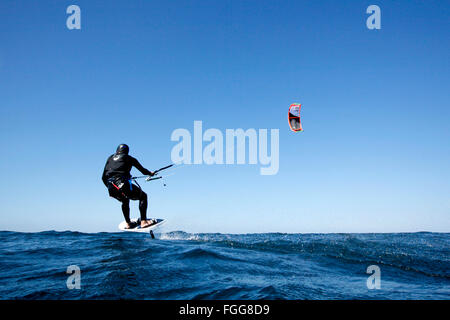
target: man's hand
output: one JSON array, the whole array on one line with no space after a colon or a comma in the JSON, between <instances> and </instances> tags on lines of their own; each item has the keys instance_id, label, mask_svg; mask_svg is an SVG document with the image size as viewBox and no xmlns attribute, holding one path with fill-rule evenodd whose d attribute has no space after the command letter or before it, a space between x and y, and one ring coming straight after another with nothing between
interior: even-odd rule
<instances>
[{"instance_id":1,"label":"man's hand","mask_svg":"<svg viewBox=\"0 0 450 320\"><path fill-rule=\"evenodd\" d=\"M155 174L156 173L149 170L145 169L141 171L144 175L147 175L151 177L155 175Z\"/></svg>"}]
</instances>

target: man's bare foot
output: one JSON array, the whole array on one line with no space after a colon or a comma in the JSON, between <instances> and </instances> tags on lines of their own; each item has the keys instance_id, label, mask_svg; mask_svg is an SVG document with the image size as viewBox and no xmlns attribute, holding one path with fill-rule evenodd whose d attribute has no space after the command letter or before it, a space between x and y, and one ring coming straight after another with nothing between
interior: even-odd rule
<instances>
[{"instance_id":1,"label":"man's bare foot","mask_svg":"<svg viewBox=\"0 0 450 320\"><path fill-rule=\"evenodd\" d=\"M148 219L150 220L142 220L141 223L141 228L144 228L152 225L156 223L153 219Z\"/></svg>"},{"instance_id":2,"label":"man's bare foot","mask_svg":"<svg viewBox=\"0 0 450 320\"><path fill-rule=\"evenodd\" d=\"M131 229L136 227L136 223L132 222L128 223L126 223L125 229Z\"/></svg>"}]
</instances>

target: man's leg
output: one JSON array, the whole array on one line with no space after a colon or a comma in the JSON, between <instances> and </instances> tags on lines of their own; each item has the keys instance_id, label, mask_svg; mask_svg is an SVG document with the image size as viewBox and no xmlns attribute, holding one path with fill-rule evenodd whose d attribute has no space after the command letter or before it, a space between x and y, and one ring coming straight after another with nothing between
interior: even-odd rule
<instances>
[{"instance_id":1,"label":"man's leg","mask_svg":"<svg viewBox=\"0 0 450 320\"><path fill-rule=\"evenodd\" d=\"M130 216L129 199L125 197L125 195L120 191L115 188L112 183L108 183L108 187L109 195L122 203L122 209L123 215L129 227L131 223Z\"/></svg>"},{"instance_id":2,"label":"man's leg","mask_svg":"<svg viewBox=\"0 0 450 320\"><path fill-rule=\"evenodd\" d=\"M147 220L146 214L148 205L148 200L146 193L142 191L140 196L139 199L139 206L141 221L143 221Z\"/></svg>"},{"instance_id":3,"label":"man's leg","mask_svg":"<svg viewBox=\"0 0 450 320\"><path fill-rule=\"evenodd\" d=\"M122 202L122 209L123 215L125 219L125 220L129 225L130 223L130 214L129 199L123 199Z\"/></svg>"},{"instance_id":4,"label":"man's leg","mask_svg":"<svg viewBox=\"0 0 450 320\"><path fill-rule=\"evenodd\" d=\"M151 219L149 220L147 220L146 214L148 203L147 197L146 193L142 191L139 201L139 206L141 218L141 227L146 227L151 225L155 223L155 221Z\"/></svg>"},{"instance_id":5,"label":"man's leg","mask_svg":"<svg viewBox=\"0 0 450 320\"><path fill-rule=\"evenodd\" d=\"M147 216L148 198L146 193L140 188L137 185L133 184L132 189L129 195L129 197L133 200L139 200L139 207L141 219L141 227L145 227L153 224L152 220L147 220Z\"/></svg>"}]
</instances>

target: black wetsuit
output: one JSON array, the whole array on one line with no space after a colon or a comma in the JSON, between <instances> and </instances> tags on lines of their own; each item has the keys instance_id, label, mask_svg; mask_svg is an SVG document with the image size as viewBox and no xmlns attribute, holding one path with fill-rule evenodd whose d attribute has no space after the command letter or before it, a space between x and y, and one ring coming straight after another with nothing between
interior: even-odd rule
<instances>
[{"instance_id":1,"label":"black wetsuit","mask_svg":"<svg viewBox=\"0 0 450 320\"><path fill-rule=\"evenodd\" d=\"M122 202L122 211L126 222L130 223L130 216L129 200L139 200L139 206L141 221L146 220L146 214L148 202L147 201L147 194L138 186L130 181L131 176L130 172L133 167L137 168L143 175L151 175L152 173L146 169L134 158L126 154L117 154L117 153L110 156L107 160L102 177L102 181L108 189L110 196Z\"/></svg>"}]
</instances>

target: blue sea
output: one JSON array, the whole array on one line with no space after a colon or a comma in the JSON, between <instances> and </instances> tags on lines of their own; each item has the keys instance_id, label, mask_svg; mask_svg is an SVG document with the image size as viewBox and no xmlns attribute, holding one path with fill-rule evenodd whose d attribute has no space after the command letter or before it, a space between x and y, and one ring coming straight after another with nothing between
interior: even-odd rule
<instances>
[{"instance_id":1,"label":"blue sea","mask_svg":"<svg viewBox=\"0 0 450 320\"><path fill-rule=\"evenodd\" d=\"M153 241L148 234L55 232L23 233L3 231L0 235L0 299L7 299L446 299L450 299L450 233L347 234L193 234L180 232L158 233ZM76 265L80 271L78 280L79 288L69 289L67 267ZM375 275L366 273L369 266L376 266L379 288L368 289L368 278ZM370 284L376 283L371 277Z\"/></svg>"}]
</instances>

